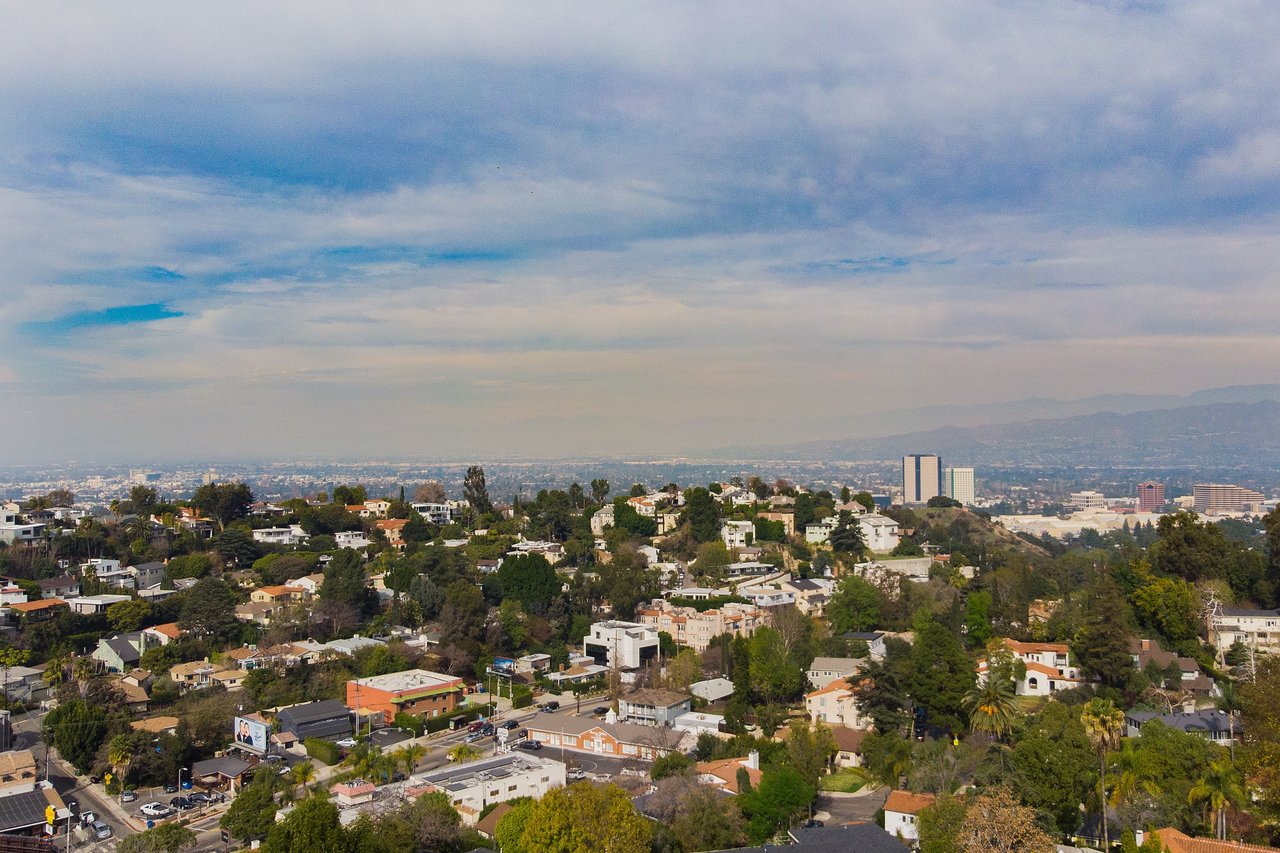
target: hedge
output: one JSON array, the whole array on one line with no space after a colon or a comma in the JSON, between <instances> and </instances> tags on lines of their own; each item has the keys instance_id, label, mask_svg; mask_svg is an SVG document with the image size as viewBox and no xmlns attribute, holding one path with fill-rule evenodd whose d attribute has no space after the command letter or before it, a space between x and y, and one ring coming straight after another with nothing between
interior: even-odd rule
<instances>
[{"instance_id":1,"label":"hedge","mask_svg":"<svg viewBox=\"0 0 1280 853\"><path fill-rule=\"evenodd\" d=\"M403 712L397 712L394 717L392 726L413 731L416 736L421 736L425 730L425 726L422 719L417 716Z\"/></svg>"},{"instance_id":2,"label":"hedge","mask_svg":"<svg viewBox=\"0 0 1280 853\"><path fill-rule=\"evenodd\" d=\"M474 720L487 710L487 706L479 708L473 705L466 705L451 712L434 717L425 719L426 732L436 732L446 729L452 720L460 717Z\"/></svg>"},{"instance_id":3,"label":"hedge","mask_svg":"<svg viewBox=\"0 0 1280 853\"><path fill-rule=\"evenodd\" d=\"M512 704L513 709L524 708L530 706L533 702L533 695L530 689L521 685L517 685L513 695Z\"/></svg>"},{"instance_id":4,"label":"hedge","mask_svg":"<svg viewBox=\"0 0 1280 853\"><path fill-rule=\"evenodd\" d=\"M341 753L339 747L333 743L315 738L304 739L304 744L307 755L331 766L337 764L341 759Z\"/></svg>"}]
</instances>

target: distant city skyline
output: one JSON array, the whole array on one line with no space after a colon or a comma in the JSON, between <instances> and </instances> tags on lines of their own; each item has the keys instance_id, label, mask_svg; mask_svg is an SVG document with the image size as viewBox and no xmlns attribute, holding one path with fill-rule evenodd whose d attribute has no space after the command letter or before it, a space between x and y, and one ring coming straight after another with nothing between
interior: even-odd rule
<instances>
[{"instance_id":1,"label":"distant city skyline","mask_svg":"<svg viewBox=\"0 0 1280 853\"><path fill-rule=\"evenodd\" d=\"M1275 381L1280 354L1275 272L1280 266L1280 7L1208 3L1016 5L985 0L959 6L933 1L800 6L361 4L156 9L139 3L17 8L0 37L0 294L1 463L213 458L495 458L670 454L911 431L908 412L1104 394L1183 395L1202 388Z\"/></svg>"}]
</instances>

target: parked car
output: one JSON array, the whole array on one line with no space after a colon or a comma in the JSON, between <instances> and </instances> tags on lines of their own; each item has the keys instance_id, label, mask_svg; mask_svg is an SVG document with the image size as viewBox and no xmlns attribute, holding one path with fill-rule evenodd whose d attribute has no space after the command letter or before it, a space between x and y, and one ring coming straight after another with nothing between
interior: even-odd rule
<instances>
[{"instance_id":1,"label":"parked car","mask_svg":"<svg viewBox=\"0 0 1280 853\"><path fill-rule=\"evenodd\" d=\"M608 706L598 706L593 709L593 714L602 716L608 713L610 709Z\"/></svg>"},{"instance_id":2,"label":"parked car","mask_svg":"<svg viewBox=\"0 0 1280 853\"><path fill-rule=\"evenodd\" d=\"M526 750L533 751L540 750L543 746L541 742L532 740L522 740L515 745L516 748Z\"/></svg>"},{"instance_id":3,"label":"parked car","mask_svg":"<svg viewBox=\"0 0 1280 853\"><path fill-rule=\"evenodd\" d=\"M578 781L584 780L587 778L587 774L582 769L572 769L567 774L567 778L571 780Z\"/></svg>"},{"instance_id":4,"label":"parked car","mask_svg":"<svg viewBox=\"0 0 1280 853\"><path fill-rule=\"evenodd\" d=\"M263 756L262 761L269 763L275 763L285 761L284 756L273 753Z\"/></svg>"},{"instance_id":5,"label":"parked car","mask_svg":"<svg viewBox=\"0 0 1280 853\"><path fill-rule=\"evenodd\" d=\"M473 733L481 730L486 725L486 721L478 720L471 723L467 726L467 732Z\"/></svg>"},{"instance_id":6,"label":"parked car","mask_svg":"<svg viewBox=\"0 0 1280 853\"><path fill-rule=\"evenodd\" d=\"M124 790L121 796L121 802L135 802L138 798L137 792L133 790Z\"/></svg>"},{"instance_id":7,"label":"parked car","mask_svg":"<svg viewBox=\"0 0 1280 853\"><path fill-rule=\"evenodd\" d=\"M502 728L508 730L514 729L518 727L519 723L514 720L508 720L499 724L499 728Z\"/></svg>"},{"instance_id":8,"label":"parked car","mask_svg":"<svg viewBox=\"0 0 1280 853\"><path fill-rule=\"evenodd\" d=\"M464 739L464 743L473 743L480 740L485 737L479 730L466 735Z\"/></svg>"},{"instance_id":9,"label":"parked car","mask_svg":"<svg viewBox=\"0 0 1280 853\"><path fill-rule=\"evenodd\" d=\"M542 704L540 707L548 711L554 711L560 709L560 702L553 700L552 701L548 701Z\"/></svg>"},{"instance_id":10,"label":"parked car","mask_svg":"<svg viewBox=\"0 0 1280 853\"><path fill-rule=\"evenodd\" d=\"M174 809L157 802L145 803L141 808L141 813L149 817L155 817L160 818L167 817L175 813Z\"/></svg>"},{"instance_id":11,"label":"parked car","mask_svg":"<svg viewBox=\"0 0 1280 853\"><path fill-rule=\"evenodd\" d=\"M208 793L200 791L195 791L187 794L187 799L196 804L210 804L223 801L221 795L216 793Z\"/></svg>"},{"instance_id":12,"label":"parked car","mask_svg":"<svg viewBox=\"0 0 1280 853\"><path fill-rule=\"evenodd\" d=\"M100 840L111 838L113 834L112 828L107 824L101 821L96 821L92 823L91 828L95 838Z\"/></svg>"},{"instance_id":13,"label":"parked car","mask_svg":"<svg viewBox=\"0 0 1280 853\"><path fill-rule=\"evenodd\" d=\"M336 745L343 748L353 748L357 745L357 741L353 738L345 738L335 742Z\"/></svg>"},{"instance_id":14,"label":"parked car","mask_svg":"<svg viewBox=\"0 0 1280 853\"><path fill-rule=\"evenodd\" d=\"M164 785L163 789L165 793L178 793L179 788L176 784L168 783Z\"/></svg>"},{"instance_id":15,"label":"parked car","mask_svg":"<svg viewBox=\"0 0 1280 853\"><path fill-rule=\"evenodd\" d=\"M180 810L188 810L194 808L196 804L188 797L179 796L173 798L169 801L169 805L174 808Z\"/></svg>"}]
</instances>

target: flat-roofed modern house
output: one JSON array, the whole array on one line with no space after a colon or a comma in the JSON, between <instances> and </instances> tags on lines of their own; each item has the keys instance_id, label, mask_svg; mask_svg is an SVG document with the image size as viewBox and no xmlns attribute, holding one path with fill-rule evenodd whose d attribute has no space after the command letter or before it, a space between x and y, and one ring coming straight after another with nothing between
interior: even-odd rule
<instances>
[{"instance_id":1,"label":"flat-roofed modern house","mask_svg":"<svg viewBox=\"0 0 1280 853\"><path fill-rule=\"evenodd\" d=\"M298 740L313 738L333 740L349 737L353 732L352 711L343 702L336 700L322 700L291 706L280 710L277 716L281 731L292 733Z\"/></svg>"}]
</instances>

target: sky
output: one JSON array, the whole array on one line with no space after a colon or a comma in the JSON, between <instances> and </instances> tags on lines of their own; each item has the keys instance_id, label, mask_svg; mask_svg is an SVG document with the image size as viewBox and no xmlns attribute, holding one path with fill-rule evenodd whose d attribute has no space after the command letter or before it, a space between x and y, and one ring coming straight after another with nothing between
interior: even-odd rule
<instances>
[{"instance_id":1,"label":"sky","mask_svg":"<svg viewBox=\"0 0 1280 853\"><path fill-rule=\"evenodd\" d=\"M862 435L880 414L929 406L1130 393L1186 393L1205 387L1275 381L1280 345L1280 4L1237 0L1046 2L1040 0L640 3L7 3L0 54L0 462L238 458L459 458L668 453Z\"/></svg>"}]
</instances>

